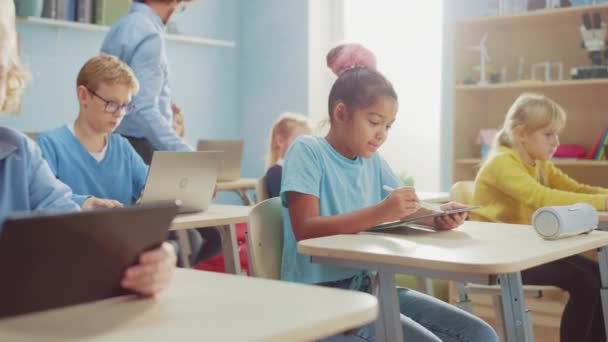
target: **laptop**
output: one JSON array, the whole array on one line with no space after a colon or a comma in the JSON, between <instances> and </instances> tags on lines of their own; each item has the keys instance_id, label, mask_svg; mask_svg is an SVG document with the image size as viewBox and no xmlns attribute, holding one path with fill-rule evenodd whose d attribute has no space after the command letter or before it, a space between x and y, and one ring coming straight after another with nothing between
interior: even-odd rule
<instances>
[{"instance_id":1,"label":"laptop","mask_svg":"<svg viewBox=\"0 0 608 342\"><path fill-rule=\"evenodd\" d=\"M244 142L243 140L198 140L197 151L222 151L224 154L222 167L218 176L218 181L235 181L240 179L241 168L241 164Z\"/></svg>"},{"instance_id":2,"label":"laptop","mask_svg":"<svg viewBox=\"0 0 608 342\"><path fill-rule=\"evenodd\" d=\"M153 155L147 178L144 192L141 199L142 204L161 201L173 201L179 203L178 212L183 213L206 211L211 203L223 154L217 151L213 152L177 152L155 151Z\"/></svg>"},{"instance_id":3,"label":"laptop","mask_svg":"<svg viewBox=\"0 0 608 342\"><path fill-rule=\"evenodd\" d=\"M0 269L2 273L0 284L0 317L10 316L103 299L130 293L119 285L126 269L137 262L139 255L144 251L155 248L167 239L168 231L177 209L174 203L158 204L116 209L102 209L71 213L32 213L12 216L6 220L0 233Z\"/></svg>"}]
</instances>

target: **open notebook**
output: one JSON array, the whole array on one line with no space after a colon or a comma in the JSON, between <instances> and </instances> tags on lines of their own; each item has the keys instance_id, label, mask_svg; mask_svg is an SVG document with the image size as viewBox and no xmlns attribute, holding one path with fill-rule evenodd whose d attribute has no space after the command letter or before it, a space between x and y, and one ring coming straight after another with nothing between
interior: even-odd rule
<instances>
[{"instance_id":1,"label":"open notebook","mask_svg":"<svg viewBox=\"0 0 608 342\"><path fill-rule=\"evenodd\" d=\"M481 208L481 206L474 206L465 208L443 211L437 211L431 214L421 215L417 216L414 214L397 221L383 223L373 227L367 231L379 231L387 229L402 227L434 232L437 231L434 227L424 225L416 224L418 222L425 219L449 215L476 210Z\"/></svg>"}]
</instances>

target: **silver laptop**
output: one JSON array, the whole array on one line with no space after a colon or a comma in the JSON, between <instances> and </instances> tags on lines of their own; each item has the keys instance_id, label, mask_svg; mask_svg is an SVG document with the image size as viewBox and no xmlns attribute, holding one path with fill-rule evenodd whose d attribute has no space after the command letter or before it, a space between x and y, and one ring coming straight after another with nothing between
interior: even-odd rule
<instances>
[{"instance_id":1,"label":"silver laptop","mask_svg":"<svg viewBox=\"0 0 608 342\"><path fill-rule=\"evenodd\" d=\"M212 199L220 166L222 161L223 153L219 152L177 152L155 151L151 163L146 182L144 193L141 200L141 204L162 201L175 201L179 204L178 213L207 211Z\"/></svg>"},{"instance_id":2,"label":"silver laptop","mask_svg":"<svg viewBox=\"0 0 608 342\"><path fill-rule=\"evenodd\" d=\"M241 166L241 162L243 151L243 147L244 143L243 140L198 140L197 151L223 151L224 154L223 161L218 177L218 181L235 181L240 179Z\"/></svg>"}]
</instances>

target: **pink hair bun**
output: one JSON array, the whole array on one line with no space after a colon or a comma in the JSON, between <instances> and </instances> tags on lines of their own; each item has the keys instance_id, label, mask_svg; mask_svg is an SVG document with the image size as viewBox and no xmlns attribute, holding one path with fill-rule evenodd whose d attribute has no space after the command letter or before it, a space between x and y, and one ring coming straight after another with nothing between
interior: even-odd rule
<instances>
[{"instance_id":1,"label":"pink hair bun","mask_svg":"<svg viewBox=\"0 0 608 342\"><path fill-rule=\"evenodd\" d=\"M376 58L373 53L361 44L353 43L348 43L346 44L342 44L335 47L327 53L327 65L333 72L336 76L340 76L345 71L357 67L366 67L373 70L376 70Z\"/></svg>"}]
</instances>

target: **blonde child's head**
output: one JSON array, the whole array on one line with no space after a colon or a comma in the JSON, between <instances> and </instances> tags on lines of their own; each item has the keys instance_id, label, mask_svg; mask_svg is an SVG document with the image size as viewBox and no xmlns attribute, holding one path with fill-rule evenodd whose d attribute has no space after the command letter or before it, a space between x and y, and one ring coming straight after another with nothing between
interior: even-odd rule
<instances>
[{"instance_id":1,"label":"blonde child's head","mask_svg":"<svg viewBox=\"0 0 608 342\"><path fill-rule=\"evenodd\" d=\"M19 57L15 27L15 11L14 2L9 0L0 0L0 113L14 112L19 108L22 93L26 83L29 78L29 74L22 65Z\"/></svg>"},{"instance_id":2,"label":"blonde child's head","mask_svg":"<svg viewBox=\"0 0 608 342\"><path fill-rule=\"evenodd\" d=\"M117 57L105 54L101 54L88 60L80 70L77 79L77 87L83 86L92 91L97 91L102 84L111 85L121 84L126 86L131 94L136 94L139 89L139 83L133 72L129 66Z\"/></svg>"},{"instance_id":3,"label":"blonde child's head","mask_svg":"<svg viewBox=\"0 0 608 342\"><path fill-rule=\"evenodd\" d=\"M269 152L267 158L267 166L269 167L276 164L279 160L283 158L288 148L297 137L304 134L311 134L312 130L309 121L306 116L298 113L284 112L273 125L271 130Z\"/></svg>"},{"instance_id":4,"label":"blonde child's head","mask_svg":"<svg viewBox=\"0 0 608 342\"><path fill-rule=\"evenodd\" d=\"M106 133L110 132L117 126L124 115L128 112L131 99L139 90L139 82L129 66L116 57L103 54L88 60L81 69L77 78L77 94L80 105L80 117L90 124L93 129Z\"/></svg>"},{"instance_id":5,"label":"blonde child's head","mask_svg":"<svg viewBox=\"0 0 608 342\"><path fill-rule=\"evenodd\" d=\"M527 154L533 159L545 160L549 159L559 144L558 135L566 123L566 112L561 106L551 99L543 95L530 93L524 93L519 96L512 105L507 113L503 126L498 133L495 139L494 145L495 149L499 147L505 147L517 149Z\"/></svg>"}]
</instances>

